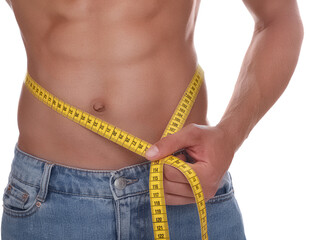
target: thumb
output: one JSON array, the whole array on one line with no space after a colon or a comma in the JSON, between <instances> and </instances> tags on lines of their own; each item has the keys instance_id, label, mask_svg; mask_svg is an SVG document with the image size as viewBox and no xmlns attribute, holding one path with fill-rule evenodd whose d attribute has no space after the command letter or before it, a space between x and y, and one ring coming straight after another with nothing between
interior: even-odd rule
<instances>
[{"instance_id":1,"label":"thumb","mask_svg":"<svg viewBox=\"0 0 332 240\"><path fill-rule=\"evenodd\" d=\"M184 128L177 132L171 135L169 135L161 139L150 147L146 152L145 155L146 159L151 160L157 160L170 155L180 149L188 147L192 145L192 140L190 137L188 129L185 126Z\"/></svg>"}]
</instances>

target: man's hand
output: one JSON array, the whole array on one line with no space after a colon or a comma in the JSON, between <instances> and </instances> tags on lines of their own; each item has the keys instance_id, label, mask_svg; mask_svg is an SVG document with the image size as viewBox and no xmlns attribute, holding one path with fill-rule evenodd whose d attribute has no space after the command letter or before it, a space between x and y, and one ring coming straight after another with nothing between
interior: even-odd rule
<instances>
[{"instance_id":1,"label":"man's hand","mask_svg":"<svg viewBox=\"0 0 332 240\"><path fill-rule=\"evenodd\" d=\"M215 195L223 176L230 166L235 151L223 129L204 125L199 125L191 123L184 127L179 131L160 140L148 149L145 156L149 160L157 160L170 155L180 149L186 148L187 153L197 161L193 164L188 163L196 173L200 181L206 201ZM189 183L183 174L175 168L168 165L164 165L164 186L166 205L180 205L194 203L195 199ZM176 156L183 160L185 159L182 157ZM154 151L156 154L152 155Z\"/></svg>"}]
</instances>

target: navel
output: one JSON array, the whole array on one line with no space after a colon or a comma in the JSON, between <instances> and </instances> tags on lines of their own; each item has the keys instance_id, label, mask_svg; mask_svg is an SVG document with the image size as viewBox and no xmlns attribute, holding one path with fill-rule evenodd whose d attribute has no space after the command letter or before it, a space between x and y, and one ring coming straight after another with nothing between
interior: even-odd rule
<instances>
[{"instance_id":1,"label":"navel","mask_svg":"<svg viewBox=\"0 0 332 240\"><path fill-rule=\"evenodd\" d=\"M100 101L96 102L93 104L93 107L94 111L99 112L101 112L105 111L106 108L104 103Z\"/></svg>"}]
</instances>

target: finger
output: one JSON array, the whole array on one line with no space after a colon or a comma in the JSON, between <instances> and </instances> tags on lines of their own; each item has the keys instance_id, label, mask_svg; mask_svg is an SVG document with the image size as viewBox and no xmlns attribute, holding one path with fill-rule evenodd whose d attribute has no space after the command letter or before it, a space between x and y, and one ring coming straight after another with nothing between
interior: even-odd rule
<instances>
[{"instance_id":1,"label":"finger","mask_svg":"<svg viewBox=\"0 0 332 240\"><path fill-rule=\"evenodd\" d=\"M182 172L176 168L172 166L164 164L164 176L168 181L184 183L188 183L188 181Z\"/></svg>"},{"instance_id":2,"label":"finger","mask_svg":"<svg viewBox=\"0 0 332 240\"><path fill-rule=\"evenodd\" d=\"M194 145L196 141L196 138L192 137L192 134L194 130L195 126L194 125L196 124L189 124L179 131L171 135L169 135L163 138L157 142L153 145L146 151L145 156L148 160L155 160L160 159L169 155L170 155L180 149L188 147Z\"/></svg>"},{"instance_id":3,"label":"finger","mask_svg":"<svg viewBox=\"0 0 332 240\"><path fill-rule=\"evenodd\" d=\"M184 197L182 196L169 194L165 194L165 197L166 205L183 205L188 204L195 203L195 198Z\"/></svg>"},{"instance_id":4,"label":"finger","mask_svg":"<svg viewBox=\"0 0 332 240\"><path fill-rule=\"evenodd\" d=\"M178 196L189 197L194 197L194 195L191 188L189 184L185 183L181 183L173 182L166 180L164 180L164 190L165 194L180 195Z\"/></svg>"}]
</instances>

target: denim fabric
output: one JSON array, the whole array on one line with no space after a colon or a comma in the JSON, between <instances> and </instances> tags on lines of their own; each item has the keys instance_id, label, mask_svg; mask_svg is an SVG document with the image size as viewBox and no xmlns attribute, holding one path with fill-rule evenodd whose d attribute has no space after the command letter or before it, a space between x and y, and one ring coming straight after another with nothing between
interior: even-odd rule
<instances>
[{"instance_id":1,"label":"denim fabric","mask_svg":"<svg viewBox=\"0 0 332 240\"><path fill-rule=\"evenodd\" d=\"M1 235L3 240L23 240L57 239L82 240L89 239L106 240L114 239L123 240L136 239L153 240L153 235L148 187L149 167L149 162L131 166L118 170L110 171L81 169L55 164L24 152L18 148L16 143L11 170L8 180L8 184L3 195L3 214L1 228ZM230 174L226 173L215 196L206 202L209 240L244 240L245 238L241 214L234 195ZM200 239L200 230L197 209L195 203L181 206L167 206L170 235L171 240Z\"/></svg>"}]
</instances>

